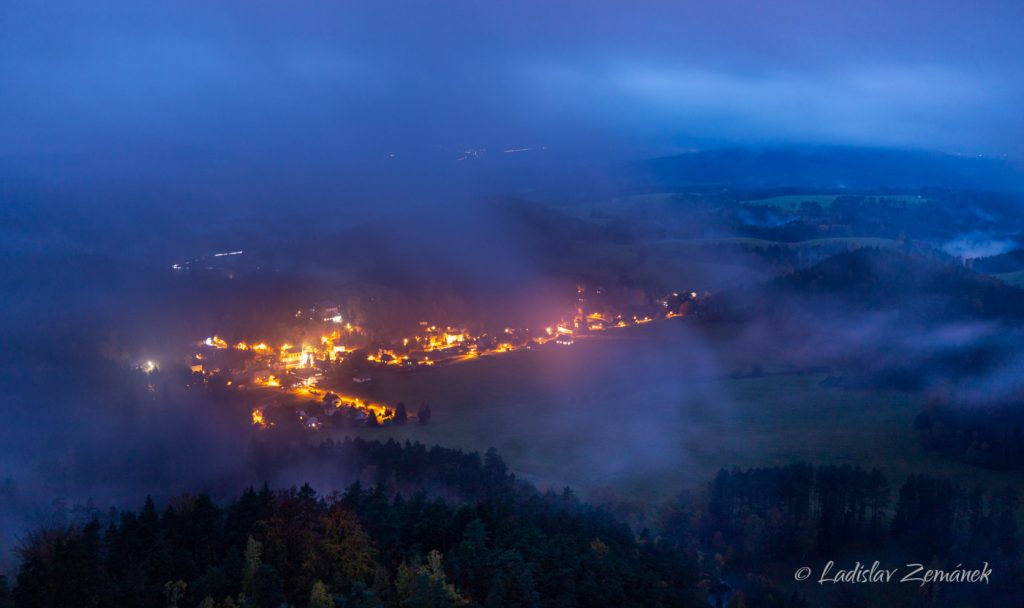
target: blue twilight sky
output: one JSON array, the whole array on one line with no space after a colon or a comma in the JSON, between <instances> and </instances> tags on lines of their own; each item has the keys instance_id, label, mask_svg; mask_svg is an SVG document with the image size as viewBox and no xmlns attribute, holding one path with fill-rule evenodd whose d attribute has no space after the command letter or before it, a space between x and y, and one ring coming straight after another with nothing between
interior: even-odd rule
<instances>
[{"instance_id":1,"label":"blue twilight sky","mask_svg":"<svg viewBox=\"0 0 1024 608\"><path fill-rule=\"evenodd\" d=\"M106 149L142 142L223 151L276 162L370 158L391 154L442 153L456 157L467 148L499 150L540 146L587 159L633 158L715 146L773 143L840 143L932 148L958 153L1024 158L1024 3L1011 1L703 2L445 2L222 0L149 2L142 0L6 0L0 4L0 154L64 153Z\"/></svg>"}]
</instances>

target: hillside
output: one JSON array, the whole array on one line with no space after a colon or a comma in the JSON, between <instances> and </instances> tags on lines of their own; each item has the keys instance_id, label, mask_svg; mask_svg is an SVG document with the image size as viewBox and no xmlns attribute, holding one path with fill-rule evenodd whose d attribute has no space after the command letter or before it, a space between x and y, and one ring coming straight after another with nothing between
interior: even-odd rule
<instances>
[{"instance_id":1,"label":"hillside","mask_svg":"<svg viewBox=\"0 0 1024 608\"><path fill-rule=\"evenodd\" d=\"M793 186L835 188L914 188L927 186L987 190L1021 190L1024 186L1024 176L1019 169L1002 160L974 157L965 157L926 151L828 146L752 149L730 149L703 151L649 160L630 166L638 180L647 180L662 187L679 187L691 185L721 183L741 187L762 187Z\"/></svg>"},{"instance_id":2,"label":"hillside","mask_svg":"<svg viewBox=\"0 0 1024 608\"><path fill-rule=\"evenodd\" d=\"M826 310L838 314L869 311L897 312L907 320L1019 319L1024 316L1024 291L995 279L979 275L957 264L895 250L866 247L832 256L819 263L772 280L758 287L736 290L722 295L710 310L713 316L748 316L755 308L785 315L788 311L806 313L808 308Z\"/></svg>"}]
</instances>

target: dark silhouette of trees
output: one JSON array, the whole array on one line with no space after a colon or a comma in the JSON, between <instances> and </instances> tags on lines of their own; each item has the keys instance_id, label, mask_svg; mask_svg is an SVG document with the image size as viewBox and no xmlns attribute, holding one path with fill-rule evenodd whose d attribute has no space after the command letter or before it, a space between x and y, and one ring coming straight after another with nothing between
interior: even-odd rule
<instances>
[{"instance_id":1,"label":"dark silhouette of trees","mask_svg":"<svg viewBox=\"0 0 1024 608\"><path fill-rule=\"evenodd\" d=\"M395 413L393 423L397 425L403 425L407 423L408 417L407 410L404 402L398 402L395 409Z\"/></svg>"},{"instance_id":2,"label":"dark silhouette of trees","mask_svg":"<svg viewBox=\"0 0 1024 608\"><path fill-rule=\"evenodd\" d=\"M926 449L933 450L971 464L986 468L1002 470L1019 468L1024 460L1024 402L1018 398L1011 401L996 403L966 403L958 405L933 405L922 411L915 419L915 427L922 445Z\"/></svg>"},{"instance_id":3,"label":"dark silhouette of trees","mask_svg":"<svg viewBox=\"0 0 1024 608\"><path fill-rule=\"evenodd\" d=\"M13 608L14 602L9 585L5 576L0 575L0 608Z\"/></svg>"},{"instance_id":4,"label":"dark silhouette of trees","mask_svg":"<svg viewBox=\"0 0 1024 608\"><path fill-rule=\"evenodd\" d=\"M901 485L894 508L890 509L890 486L881 472L844 465L813 467L807 464L719 472L703 492L682 495L666 508L654 531L633 531L607 511L580 501L571 490L542 492L514 476L494 449L483 455L416 444L348 439L299 448L284 457L302 467L304 455L335 464L342 471L371 485L353 483L341 494L320 495L307 485L287 490L248 489L229 505L220 507L204 495L181 497L160 508L148 499L139 512L114 513L104 525L97 520L39 531L22 548L15 587L8 596L0 580L0 601L21 608L64 606L198 606L205 608L264 606L357 606L383 608L418 606L536 607L541 606L705 606L720 599L726 605L804 607L805 600L762 575L767 565L870 552L898 551L924 563L997 562L1007 581L1019 580L1019 497L1011 488L993 493L961 488L946 480L912 475ZM1024 593L1017 584L981 588L1001 605L1020 605ZM963 596L974 591L962 587L947 592Z\"/></svg>"},{"instance_id":5,"label":"dark silhouette of trees","mask_svg":"<svg viewBox=\"0 0 1024 608\"><path fill-rule=\"evenodd\" d=\"M346 440L316 447L319 455L363 469L372 466L382 481L370 489L354 483L344 493L320 496L309 486L288 490L248 489L227 507L219 507L206 496L182 497L161 508L148 499L140 512L119 513L105 527L97 522L39 532L24 548L13 598L16 607L96 606L262 607L295 606L522 606L561 605L594 606L697 606L700 595L690 557L650 537L640 542L628 528L606 512L580 502L570 493L544 493L514 477L493 449L484 455L419 445Z\"/></svg>"}]
</instances>

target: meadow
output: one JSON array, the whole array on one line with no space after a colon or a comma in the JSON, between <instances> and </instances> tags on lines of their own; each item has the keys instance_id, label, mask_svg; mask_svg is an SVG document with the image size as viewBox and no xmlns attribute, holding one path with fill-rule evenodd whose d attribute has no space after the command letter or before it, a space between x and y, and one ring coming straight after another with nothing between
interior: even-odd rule
<instances>
[{"instance_id":1,"label":"meadow","mask_svg":"<svg viewBox=\"0 0 1024 608\"><path fill-rule=\"evenodd\" d=\"M917 394L887 390L822 388L823 374L776 368L766 361L761 376L735 377L734 369L749 365L749 358L729 350L733 343L728 330L697 329L686 320L673 320L602 335L565 347L553 345L415 373L381 372L375 374L370 393L391 403L403 401L413 410L423 401L432 407L432 420L424 426L346 429L338 434L414 441L475 450L496 447L516 473L548 487L570 486L585 495L615 496L648 503L668 498L682 489L697 487L721 468L779 465L803 460L815 464L845 463L881 469L895 484L912 472L949 477L966 486L1020 484L1024 475L978 469L920 450L912 422L919 409Z\"/></svg>"},{"instance_id":2,"label":"meadow","mask_svg":"<svg viewBox=\"0 0 1024 608\"><path fill-rule=\"evenodd\" d=\"M815 204L826 208L830 206L840 197L835 194L801 194L799 195L784 195L743 201L743 204L755 206L768 206L788 210L797 210L805 203ZM865 198L872 199L883 199L903 205L917 205L927 202L928 199L915 195L872 195Z\"/></svg>"}]
</instances>

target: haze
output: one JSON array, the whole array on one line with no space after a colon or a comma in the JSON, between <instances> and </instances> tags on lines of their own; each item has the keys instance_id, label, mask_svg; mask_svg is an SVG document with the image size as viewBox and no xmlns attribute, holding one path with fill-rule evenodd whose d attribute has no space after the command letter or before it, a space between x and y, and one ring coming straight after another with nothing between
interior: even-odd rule
<instances>
[{"instance_id":1,"label":"haze","mask_svg":"<svg viewBox=\"0 0 1024 608\"><path fill-rule=\"evenodd\" d=\"M401 157L437 154L453 161L469 148L496 155L506 150L548 146L551 154L591 159L653 156L689 148L772 142L869 144L942 149L958 153L1021 157L1019 112L1024 46L1018 34L1024 8L1013 2L791 3L769 7L757 2L685 3L657 2L638 7L612 3L447 3L443 6L416 3L144 2L63 2L14 0L0 9L0 77L3 81L0 152L10 154L83 152L132 145L171 144L261 160L297 172L325 170L340 161L371 167L391 153Z\"/></svg>"}]
</instances>

